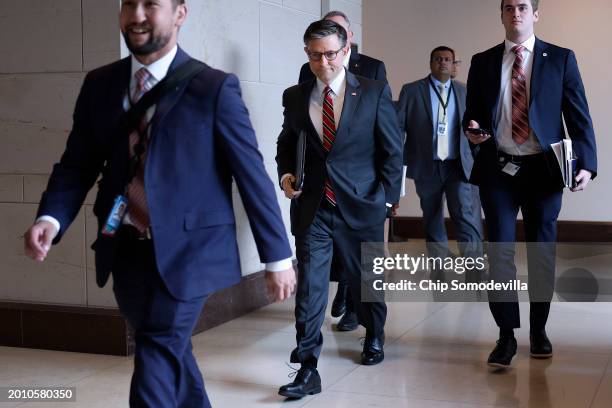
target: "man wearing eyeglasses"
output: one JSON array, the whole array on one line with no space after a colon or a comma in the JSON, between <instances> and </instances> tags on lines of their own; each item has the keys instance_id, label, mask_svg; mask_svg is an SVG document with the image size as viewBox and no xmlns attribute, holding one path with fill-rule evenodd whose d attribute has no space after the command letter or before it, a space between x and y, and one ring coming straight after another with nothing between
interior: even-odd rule
<instances>
[{"instance_id":1,"label":"man wearing eyeglasses","mask_svg":"<svg viewBox=\"0 0 612 408\"><path fill-rule=\"evenodd\" d=\"M342 26L347 32L348 53L343 58L343 65L347 70L356 75L387 82L385 65L382 61L356 52L352 52L350 47L353 37L353 33L350 28L350 22L348 16L341 11L334 10L327 13L323 18L325 20L330 20L335 22ZM352 307L351 295L348 289L347 277L348 272L343 272L341 263L336 255L332 260L332 264L330 276L330 280L338 282L337 290L331 306L331 313L332 317L338 317L342 316L336 325L337 331L351 331L357 329L358 326L357 315ZM301 68L299 76L299 83L315 79L309 63L305 63Z\"/></svg>"},{"instance_id":2,"label":"man wearing eyeglasses","mask_svg":"<svg viewBox=\"0 0 612 408\"><path fill-rule=\"evenodd\" d=\"M402 165L402 141L389 87L386 83L356 76L343 68L343 59L348 51L346 30L334 21L322 20L310 24L304 35L305 51L308 55L310 67L316 78L287 89L283 94L284 122L278 141L276 158L280 183L286 197L291 199L291 228L295 238L298 263L298 285L295 308L297 349L292 353L292 361L301 364L294 381L280 388L279 394L293 399L321 392L321 381L316 368L323 342L321 330L327 304L330 267L333 251L339 256L345 271L349 272L348 281L359 323L367 329L361 360L364 365L378 364L383 360L384 328L386 317L386 305L365 282L371 277L361 271L361 242L383 242L386 210L399 200ZM298 190L294 189L297 141L301 132L306 132L305 176L303 186ZM367 295L374 302L361 302L362 295Z\"/></svg>"},{"instance_id":3,"label":"man wearing eyeglasses","mask_svg":"<svg viewBox=\"0 0 612 408\"><path fill-rule=\"evenodd\" d=\"M423 219L429 256L447 257L448 253L448 238L444 221L443 200L445 196L449 213L455 227L459 249L462 256L478 257L482 255L481 243L482 239L481 213L472 185L468 183L472 171L473 159L467 138L461 137L461 121L465 108L466 87L451 79L451 74L455 59L455 50L445 46L439 46L430 53L430 75L420 80L404 85L401 90L398 109L401 129L406 133L404 156L407 177L413 178L423 213ZM473 270L468 272L467 279L478 280L481 271ZM475 206L478 210L472 211Z\"/></svg>"}]
</instances>

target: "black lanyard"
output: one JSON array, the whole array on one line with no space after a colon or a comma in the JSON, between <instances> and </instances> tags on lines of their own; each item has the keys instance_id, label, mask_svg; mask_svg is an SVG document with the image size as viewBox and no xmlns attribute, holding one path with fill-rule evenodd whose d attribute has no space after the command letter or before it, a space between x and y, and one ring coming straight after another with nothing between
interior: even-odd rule
<instances>
[{"instance_id":1,"label":"black lanyard","mask_svg":"<svg viewBox=\"0 0 612 408\"><path fill-rule=\"evenodd\" d=\"M444 102L441 95L438 90L430 76L429 80L430 84L434 91L440 103L440 104L443 108L443 110L445 118L447 117L446 111L449 104L451 95L454 90L454 88L451 80L448 94L447 95L447 99L445 104Z\"/></svg>"}]
</instances>

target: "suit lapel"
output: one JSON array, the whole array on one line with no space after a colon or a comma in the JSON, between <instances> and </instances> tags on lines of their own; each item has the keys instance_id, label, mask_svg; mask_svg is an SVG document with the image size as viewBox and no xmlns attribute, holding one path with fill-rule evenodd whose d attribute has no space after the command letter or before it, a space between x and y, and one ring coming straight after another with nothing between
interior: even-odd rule
<instances>
[{"instance_id":1,"label":"suit lapel","mask_svg":"<svg viewBox=\"0 0 612 408\"><path fill-rule=\"evenodd\" d=\"M177 102L185 89L187 84L185 84L169 92L160 99L156 106L155 113L151 123L151 134L153 135L161 122L165 116ZM175 69L190 59L189 55L187 54L179 47L177 53L168 70L168 75L172 73Z\"/></svg>"},{"instance_id":2,"label":"suit lapel","mask_svg":"<svg viewBox=\"0 0 612 408\"><path fill-rule=\"evenodd\" d=\"M124 106L125 98L128 96L131 73L131 57L127 57L120 62L117 74L112 76L113 80L109 87L108 98L110 108L107 119L110 123L115 124L115 131L111 133L111 137L109 141L112 145L110 149L115 160L113 165L121 166L125 166L125 170L121 174L127 174L127 164L129 160L129 138L124 135L118 135L118 128L120 120L125 111ZM120 138L116 136L124 136Z\"/></svg>"},{"instance_id":3,"label":"suit lapel","mask_svg":"<svg viewBox=\"0 0 612 408\"><path fill-rule=\"evenodd\" d=\"M352 120L354 112L359 102L361 95L360 85L358 79L350 72L346 71L346 84L345 89L344 102L340 119L336 132L336 138L332 147L332 152L335 146L336 147L338 143L342 144L347 137L348 133L348 127Z\"/></svg>"},{"instance_id":4,"label":"suit lapel","mask_svg":"<svg viewBox=\"0 0 612 408\"><path fill-rule=\"evenodd\" d=\"M503 42L495 48L494 47L492 61L488 64L489 70L489 78L493 79L491 80L490 96L492 101L495 101L491 105L493 109L491 113L493 118L492 122L493 124L497 123L497 115L498 109L501 84L501 72L505 47L505 43Z\"/></svg>"},{"instance_id":5,"label":"suit lapel","mask_svg":"<svg viewBox=\"0 0 612 408\"><path fill-rule=\"evenodd\" d=\"M547 45L538 39L536 38L534 49L532 69L530 84L530 101L529 106L532 107L532 102L538 93L540 89L539 88L543 81L541 80L545 67L545 63L547 58L544 56Z\"/></svg>"},{"instance_id":6,"label":"suit lapel","mask_svg":"<svg viewBox=\"0 0 612 408\"><path fill-rule=\"evenodd\" d=\"M419 91L423 104L425 113L426 111L430 122L433 127L432 105L431 96L430 92L429 77L426 77L419 82Z\"/></svg>"},{"instance_id":7,"label":"suit lapel","mask_svg":"<svg viewBox=\"0 0 612 408\"><path fill-rule=\"evenodd\" d=\"M316 147L316 151L322 156L324 156L325 152L321 141L310 117L310 99L313 89L316 84L316 78L305 82L300 85L301 96L299 112L302 112L303 117L299 118L300 127L304 129L309 137L312 145Z\"/></svg>"},{"instance_id":8,"label":"suit lapel","mask_svg":"<svg viewBox=\"0 0 612 408\"><path fill-rule=\"evenodd\" d=\"M360 56L360 54L356 52L351 51L351 55L349 59L348 70L352 73L356 75L361 75Z\"/></svg>"}]
</instances>

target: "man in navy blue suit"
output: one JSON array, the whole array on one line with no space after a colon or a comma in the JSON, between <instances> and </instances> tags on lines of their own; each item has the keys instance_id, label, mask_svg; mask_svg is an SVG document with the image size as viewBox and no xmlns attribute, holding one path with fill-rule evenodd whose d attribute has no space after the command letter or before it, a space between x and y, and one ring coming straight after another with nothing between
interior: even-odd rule
<instances>
[{"instance_id":1,"label":"man in navy blue suit","mask_svg":"<svg viewBox=\"0 0 612 408\"><path fill-rule=\"evenodd\" d=\"M578 160L574 191L583 190L596 175L597 167L595 138L584 89L574 53L570 50L543 42L534 36L534 25L539 19L538 0L501 0L501 19L506 31L505 42L473 57L467 83L467 100L463 124L475 159L471 181L479 186L488 231L490 275L495 281L508 281L516 278L516 267L514 263L516 218L520 208L523 216L528 260L530 307L530 355L534 358L552 358L552 347L545 330L554 288L556 223L561 208L563 184L560 177L561 173L550 145L564 139L563 117ZM500 337L488 360L489 366L507 368L516 352L517 345L513 329L520 327L519 309L516 293L489 293L491 313L500 329Z\"/></svg>"},{"instance_id":2,"label":"man in navy blue suit","mask_svg":"<svg viewBox=\"0 0 612 408\"><path fill-rule=\"evenodd\" d=\"M88 191L102 173L94 209L100 228L95 244L97 281L103 287L112 271L114 292L120 309L135 331L135 361L130 393L130 407L210 407L201 374L191 350L191 334L208 294L238 282L241 278L232 201L232 177L236 182L248 216L262 262L266 263L266 282L270 293L278 302L290 296L295 284L295 274L291 265L291 253L272 183L266 172L236 77L201 64L202 69L188 82L175 87L150 107L140 122L139 131L117 138L121 115L157 83L192 59L176 45L178 32L186 17L187 10L183 0L122 0L119 25L132 56L90 72L86 77L76 104L73 127L61 160L55 165L39 208L36 222L25 234L26 254L39 261L44 260L52 243L59 241L77 214ZM127 213L114 236L102 232L116 199L123 196L127 205ZM130 163L136 163L131 178L129 172Z\"/></svg>"}]
</instances>

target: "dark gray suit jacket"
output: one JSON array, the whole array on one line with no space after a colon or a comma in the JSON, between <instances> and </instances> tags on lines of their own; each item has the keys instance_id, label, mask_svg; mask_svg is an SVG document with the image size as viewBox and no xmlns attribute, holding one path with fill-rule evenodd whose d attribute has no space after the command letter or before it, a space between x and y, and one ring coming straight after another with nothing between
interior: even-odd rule
<instances>
[{"instance_id":1,"label":"dark gray suit jacket","mask_svg":"<svg viewBox=\"0 0 612 408\"><path fill-rule=\"evenodd\" d=\"M334 143L330 153L326 152L310 118L309 109L310 97L317 80L307 81L287 89L283 94L284 122L277 144L277 160L279 179L286 173L295 174L296 145L299 133L303 130L307 132L307 140L304 183L300 197L291 201L291 227L294 235L303 234L311 224L323 198L325 178L329 178L335 194L338 208L349 226L356 230L370 227L384 222L386 214L386 203L397 203L399 199L402 164L402 139L397 125L397 116L392 103L390 89L387 83L356 76L346 71L346 86L344 104Z\"/></svg>"},{"instance_id":2,"label":"dark gray suit jacket","mask_svg":"<svg viewBox=\"0 0 612 408\"><path fill-rule=\"evenodd\" d=\"M405 132L406 138L404 149L404 163L407 167L407 177L416 180L432 177L433 171L433 122L431 102L429 76L421 80L406 84L402 88L399 100L398 113L401 131ZM458 110L456 117L458 122L452 125L459 127L459 156L466 180L469 180L473 165L473 158L468 141L461 129L461 122L465 109L466 89L464 85L453 80L455 102Z\"/></svg>"}]
</instances>

